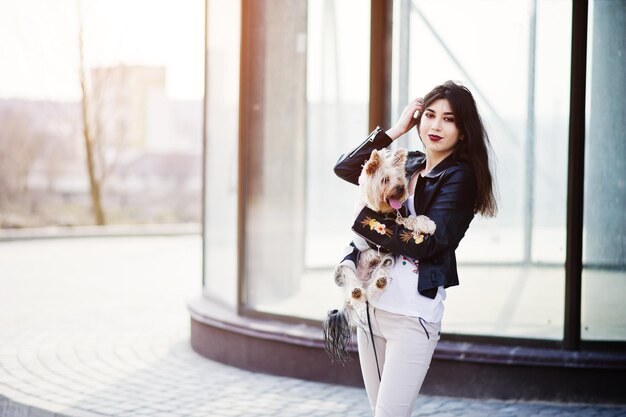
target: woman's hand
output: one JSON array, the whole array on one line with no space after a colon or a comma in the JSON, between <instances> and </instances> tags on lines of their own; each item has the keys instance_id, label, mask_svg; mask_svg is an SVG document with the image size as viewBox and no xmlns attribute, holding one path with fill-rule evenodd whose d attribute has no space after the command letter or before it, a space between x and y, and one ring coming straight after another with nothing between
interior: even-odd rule
<instances>
[{"instance_id":1,"label":"woman's hand","mask_svg":"<svg viewBox=\"0 0 626 417\"><path fill-rule=\"evenodd\" d=\"M394 140L406 133L416 125L418 116L423 109L423 103L422 98L417 98L409 103L404 109L398 120L393 127L386 131L386 134L393 140Z\"/></svg>"}]
</instances>

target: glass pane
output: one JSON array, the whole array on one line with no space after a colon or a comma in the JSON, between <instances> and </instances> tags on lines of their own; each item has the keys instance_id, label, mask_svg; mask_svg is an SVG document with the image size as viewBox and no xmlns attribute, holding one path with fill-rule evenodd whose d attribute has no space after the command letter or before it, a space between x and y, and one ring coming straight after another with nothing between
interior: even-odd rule
<instances>
[{"instance_id":1,"label":"glass pane","mask_svg":"<svg viewBox=\"0 0 626 417\"><path fill-rule=\"evenodd\" d=\"M207 12L208 62L207 74L208 84L207 88L208 100L206 119L207 136L205 164L206 168L205 184L206 190L204 206L205 213L204 236L205 249L204 260L204 294L235 307L237 300L237 237L238 145L239 79L241 16L240 3L227 0L209 0Z\"/></svg>"},{"instance_id":2,"label":"glass pane","mask_svg":"<svg viewBox=\"0 0 626 417\"><path fill-rule=\"evenodd\" d=\"M255 114L250 126L248 162L248 181L246 229L246 302L252 309L314 319L320 319L328 309L339 305L341 294L332 281L332 271L351 238L349 228L357 189L334 176L333 166L339 156L367 136L369 81L369 9L359 0L319 1L269 1L253 2L259 33L255 33L254 60L261 72L254 70L253 89L264 93L254 93L249 103ZM265 27L260 23L267 20L273 23Z\"/></svg>"},{"instance_id":3,"label":"glass pane","mask_svg":"<svg viewBox=\"0 0 626 417\"><path fill-rule=\"evenodd\" d=\"M623 299L626 292L626 164L624 158L626 154L626 121L623 114L625 105L626 77L624 70L626 63L626 1L592 1L590 5L588 37L587 108L585 155L585 187L583 241L582 309L581 335L584 340L626 341L626 312Z\"/></svg>"},{"instance_id":4,"label":"glass pane","mask_svg":"<svg viewBox=\"0 0 626 417\"><path fill-rule=\"evenodd\" d=\"M488 131L495 156L496 180L499 193L499 214L494 220L476 217L457 251L461 286L449 288L443 332L551 339L561 339L563 327L566 193L571 23L571 3L566 1L448 1L413 1L410 8L409 32L410 46L408 80L396 79L394 86L408 85L410 98L424 95L433 87L449 79L460 81L472 91ZM407 146L422 149L415 132L406 142Z\"/></svg>"},{"instance_id":5,"label":"glass pane","mask_svg":"<svg viewBox=\"0 0 626 417\"><path fill-rule=\"evenodd\" d=\"M57 1L26 0L17 2L0 2L0 25L2 73L0 79L0 227L76 226L90 224L193 223L193 227L173 230L197 230L200 221L202 109L203 79L202 62L203 0L195 0L182 3L170 0L155 2L145 0L131 1L61 0ZM95 218L92 208L99 193L102 217ZM90 146L92 180L87 169L87 142ZM168 30L163 30L163 22L167 22ZM81 90L81 72L85 88Z\"/></svg>"}]
</instances>

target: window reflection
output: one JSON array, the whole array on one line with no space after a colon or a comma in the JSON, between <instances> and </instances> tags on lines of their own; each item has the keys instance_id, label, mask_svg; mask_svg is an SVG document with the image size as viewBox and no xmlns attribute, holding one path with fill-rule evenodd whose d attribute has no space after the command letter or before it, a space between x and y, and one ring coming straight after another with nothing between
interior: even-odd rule
<instances>
[{"instance_id":1,"label":"window reflection","mask_svg":"<svg viewBox=\"0 0 626 417\"><path fill-rule=\"evenodd\" d=\"M240 3L227 0L208 0L207 5L207 90L205 164L204 239L205 248L204 261L204 293L209 297L231 306L237 306L237 246L238 164L239 80L241 13Z\"/></svg>"},{"instance_id":2,"label":"window reflection","mask_svg":"<svg viewBox=\"0 0 626 417\"><path fill-rule=\"evenodd\" d=\"M626 60L623 53L626 36L626 30L623 23L626 18L626 10L621 2L590 1L588 40L587 93L587 128L585 146L585 189L583 235L583 255L581 335L583 339L622 341L626 340L626 318L622 295L626 293L626 218L626 166L623 159L626 154L626 143L624 136L626 125L623 114L626 77L622 69Z\"/></svg>"},{"instance_id":3,"label":"window reflection","mask_svg":"<svg viewBox=\"0 0 626 417\"><path fill-rule=\"evenodd\" d=\"M535 2L504 1L500 2L481 1L467 2L453 0L441 2L413 1L410 10L411 53L407 84L418 95L447 79L459 80L473 91L490 137L495 157L500 209L496 219L476 218L458 250L460 286L449 290L443 330L448 333L475 334L551 339L562 339L564 295L565 226L569 89L571 5L566 2L539 1ZM417 140L414 136L408 142L415 144Z\"/></svg>"},{"instance_id":4,"label":"window reflection","mask_svg":"<svg viewBox=\"0 0 626 417\"><path fill-rule=\"evenodd\" d=\"M256 73L252 81L254 91L263 90L265 95L251 94L250 105L259 118L252 119L251 134L246 136L250 147L247 153L248 179L246 230L246 303L255 310L318 319L342 297L332 281L332 269L350 239L349 225L356 190L335 177L332 168L339 154L367 135L369 75L369 9L357 0L316 2L253 2L256 19L270 20L275 24L262 29L252 41L256 50L267 45L265 57L253 56L263 70L263 74Z\"/></svg>"}]
</instances>

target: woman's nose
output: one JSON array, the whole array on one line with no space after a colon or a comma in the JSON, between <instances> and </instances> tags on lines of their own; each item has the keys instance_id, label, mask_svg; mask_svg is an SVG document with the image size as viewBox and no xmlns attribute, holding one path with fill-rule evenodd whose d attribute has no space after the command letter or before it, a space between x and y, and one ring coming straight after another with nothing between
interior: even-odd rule
<instances>
[{"instance_id":1,"label":"woman's nose","mask_svg":"<svg viewBox=\"0 0 626 417\"><path fill-rule=\"evenodd\" d=\"M441 126L441 120L439 118L435 118L435 120L433 120L433 122L431 126L431 128L436 130L440 130Z\"/></svg>"}]
</instances>

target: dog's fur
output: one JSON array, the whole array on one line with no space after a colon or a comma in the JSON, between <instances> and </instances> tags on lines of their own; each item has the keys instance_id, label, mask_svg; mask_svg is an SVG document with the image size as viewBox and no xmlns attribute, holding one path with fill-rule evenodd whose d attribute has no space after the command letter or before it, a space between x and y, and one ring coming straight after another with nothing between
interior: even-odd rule
<instances>
[{"instance_id":1,"label":"dog's fur","mask_svg":"<svg viewBox=\"0 0 626 417\"><path fill-rule=\"evenodd\" d=\"M332 358L340 362L348 358L347 349L351 339L351 326L363 326L365 322L364 315L368 299L377 299L385 289L390 279L389 273L395 262L395 255L382 253L369 247L362 237L355 235L353 242L360 251L357 266L350 261L344 261L336 267L334 277L335 283L345 291L345 301L341 309L330 311L324 322L324 336L326 349ZM363 167L359 180L359 187L362 201L357 205L357 214L365 206L381 213L391 213L398 209L408 198L408 181L405 174L405 164L408 152L403 147L392 153L385 149L372 151L370 157ZM411 216L403 218L398 215L395 221L419 236L435 233L435 224L427 216Z\"/></svg>"}]
</instances>

